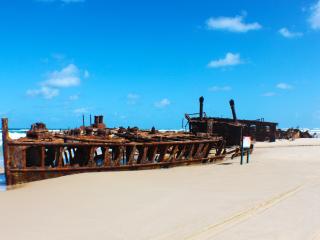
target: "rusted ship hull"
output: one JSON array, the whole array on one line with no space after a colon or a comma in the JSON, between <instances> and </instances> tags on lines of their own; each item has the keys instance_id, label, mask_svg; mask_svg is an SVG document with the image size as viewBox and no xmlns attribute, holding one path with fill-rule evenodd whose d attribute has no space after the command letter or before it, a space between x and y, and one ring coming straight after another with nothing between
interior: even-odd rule
<instances>
[{"instance_id":1,"label":"rusted ship hull","mask_svg":"<svg viewBox=\"0 0 320 240\"><path fill-rule=\"evenodd\" d=\"M133 170L149 169L218 161L223 159L226 153L224 138L218 137L198 137L194 135L185 133L171 133L135 132L116 133L117 137L110 138L111 135L98 136L101 132L99 130L107 131L103 126L99 128L87 129L87 135L83 134L66 133L60 134L49 133L38 129L30 132L30 137L14 140L10 139L8 133L8 119L2 119L4 159L5 171L7 185L11 185L44 179L57 177L76 173L110 171Z\"/></svg>"},{"instance_id":2,"label":"rusted ship hull","mask_svg":"<svg viewBox=\"0 0 320 240\"><path fill-rule=\"evenodd\" d=\"M187 120L189 125L189 131L195 133L206 133L214 135L221 136L226 140L226 145L229 146L240 145L242 140L242 136L250 136L253 141L267 141L274 142L276 139L276 128L279 123L271 122L267 122L263 119L257 120L241 120L237 118L235 108L234 100L231 99L229 103L232 113L232 118L207 117L203 109L204 98L200 96L199 101L199 113L191 114L184 114Z\"/></svg>"}]
</instances>

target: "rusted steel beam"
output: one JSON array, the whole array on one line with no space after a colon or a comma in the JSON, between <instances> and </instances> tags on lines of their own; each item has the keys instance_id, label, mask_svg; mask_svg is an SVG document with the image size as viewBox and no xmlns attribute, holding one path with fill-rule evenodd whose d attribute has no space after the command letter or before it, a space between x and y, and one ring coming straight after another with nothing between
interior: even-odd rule
<instances>
[{"instance_id":1,"label":"rusted steel beam","mask_svg":"<svg viewBox=\"0 0 320 240\"><path fill-rule=\"evenodd\" d=\"M41 151L40 154L40 165L41 167L45 167L45 147L41 147L40 150Z\"/></svg>"},{"instance_id":2,"label":"rusted steel beam","mask_svg":"<svg viewBox=\"0 0 320 240\"><path fill-rule=\"evenodd\" d=\"M196 147L195 144L192 144L188 147L190 147L189 152L187 154L186 158L189 160L193 158L194 152Z\"/></svg>"},{"instance_id":3,"label":"rusted steel beam","mask_svg":"<svg viewBox=\"0 0 320 240\"><path fill-rule=\"evenodd\" d=\"M110 167L111 165L111 160L109 151L109 147L104 147L103 150L104 162L104 166L106 167Z\"/></svg>"},{"instance_id":4,"label":"rusted steel beam","mask_svg":"<svg viewBox=\"0 0 320 240\"><path fill-rule=\"evenodd\" d=\"M147 161L148 147L146 146L138 146L139 155L138 156L137 163L142 164L146 163Z\"/></svg>"},{"instance_id":5,"label":"rusted steel beam","mask_svg":"<svg viewBox=\"0 0 320 240\"><path fill-rule=\"evenodd\" d=\"M179 160L179 161L183 159L184 158L187 146L186 144L182 144L184 145L180 146L181 148L177 154L177 160Z\"/></svg>"},{"instance_id":6,"label":"rusted steel beam","mask_svg":"<svg viewBox=\"0 0 320 240\"><path fill-rule=\"evenodd\" d=\"M96 149L95 147L90 147L88 153L89 151L89 157L88 166L90 167L94 166L94 156Z\"/></svg>"},{"instance_id":7,"label":"rusted steel beam","mask_svg":"<svg viewBox=\"0 0 320 240\"><path fill-rule=\"evenodd\" d=\"M165 159L165 157L167 153L169 146L170 145L165 145L161 146L160 150L160 154L158 160L158 162L163 162Z\"/></svg>"},{"instance_id":8,"label":"rusted steel beam","mask_svg":"<svg viewBox=\"0 0 320 240\"><path fill-rule=\"evenodd\" d=\"M220 139L214 140L216 139L212 140L213 139L209 140L204 140L184 141L164 142L158 142L138 143L134 143L136 142L130 143L118 143L114 142L106 143L95 143L97 142L88 143L80 142L82 143L71 142L67 143L59 142L24 142L12 141L8 141L8 146L31 146L35 147L40 146L62 146L67 147L88 146L139 146L147 145L145 146L158 145L168 145L166 144L174 145L178 145L182 143L187 143L185 144L192 143L206 143L213 142L218 140Z\"/></svg>"},{"instance_id":9,"label":"rusted steel beam","mask_svg":"<svg viewBox=\"0 0 320 240\"><path fill-rule=\"evenodd\" d=\"M56 165L59 169L60 168L63 166L63 147L58 147L57 150L59 151L56 151L56 158L55 156L56 161Z\"/></svg>"},{"instance_id":10,"label":"rusted steel beam","mask_svg":"<svg viewBox=\"0 0 320 240\"><path fill-rule=\"evenodd\" d=\"M204 144L199 144L196 151L194 155L195 158L200 158L201 156L202 151L204 146Z\"/></svg>"},{"instance_id":11,"label":"rusted steel beam","mask_svg":"<svg viewBox=\"0 0 320 240\"><path fill-rule=\"evenodd\" d=\"M148 156L148 160L149 162L153 162L155 161L156 153L157 155L158 146L156 145L151 146L149 147Z\"/></svg>"},{"instance_id":12,"label":"rusted steel beam","mask_svg":"<svg viewBox=\"0 0 320 240\"><path fill-rule=\"evenodd\" d=\"M118 165L120 166L108 167L84 167L70 168L66 167L58 168L28 168L24 169L12 168L11 171L15 173L18 172L56 172L60 171L73 172L96 171L115 171L121 169L127 170L132 169L137 169L137 165ZM143 167L149 167L154 168L152 167L171 166L169 165L175 166L179 165L195 163L196 162L200 162L204 160L215 159L222 159L226 156L213 156L213 157L201 159L196 159L180 161L172 162L165 161L163 162L156 162L152 163L140 164L141 169L143 169Z\"/></svg>"},{"instance_id":13,"label":"rusted steel beam","mask_svg":"<svg viewBox=\"0 0 320 240\"><path fill-rule=\"evenodd\" d=\"M123 157L123 148L122 146L118 146L114 148L115 150L114 166L120 166L121 157L122 159Z\"/></svg>"},{"instance_id":14,"label":"rusted steel beam","mask_svg":"<svg viewBox=\"0 0 320 240\"><path fill-rule=\"evenodd\" d=\"M172 150L169 157L168 161L174 161L178 158L176 156L179 150L179 145L174 145L172 148Z\"/></svg>"},{"instance_id":15,"label":"rusted steel beam","mask_svg":"<svg viewBox=\"0 0 320 240\"><path fill-rule=\"evenodd\" d=\"M8 141L10 140L9 135L8 124L8 120L7 118L3 118L2 121L2 135L3 147L4 165L5 175L6 183L9 185L11 185L11 174L10 167L9 152Z\"/></svg>"},{"instance_id":16,"label":"rusted steel beam","mask_svg":"<svg viewBox=\"0 0 320 240\"><path fill-rule=\"evenodd\" d=\"M126 148L126 157L128 164L129 165L133 165L135 163L134 159L134 155L136 150L136 146L130 146Z\"/></svg>"}]
</instances>

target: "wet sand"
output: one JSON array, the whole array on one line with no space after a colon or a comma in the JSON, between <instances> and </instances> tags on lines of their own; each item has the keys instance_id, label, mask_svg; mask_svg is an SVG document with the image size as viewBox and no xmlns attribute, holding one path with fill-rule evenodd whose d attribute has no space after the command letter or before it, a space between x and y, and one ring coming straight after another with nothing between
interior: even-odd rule
<instances>
[{"instance_id":1,"label":"wet sand","mask_svg":"<svg viewBox=\"0 0 320 240\"><path fill-rule=\"evenodd\" d=\"M199 165L156 170L104 173L92 173L69 176L26 184L15 189L0 193L0 229L1 239L69 239L158 239L247 239L320 239L320 139L301 139L293 142L285 141L274 143L258 143L249 163L240 167L239 158L216 165Z\"/></svg>"}]
</instances>

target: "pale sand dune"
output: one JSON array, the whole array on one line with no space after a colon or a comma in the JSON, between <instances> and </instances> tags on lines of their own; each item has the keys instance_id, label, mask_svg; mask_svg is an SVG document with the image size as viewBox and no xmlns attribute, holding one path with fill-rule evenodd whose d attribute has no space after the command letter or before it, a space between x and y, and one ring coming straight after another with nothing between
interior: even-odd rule
<instances>
[{"instance_id":1,"label":"pale sand dune","mask_svg":"<svg viewBox=\"0 0 320 240\"><path fill-rule=\"evenodd\" d=\"M19 188L5 192L0 192L0 229L1 239L69 239L158 239L280 239L320 239L320 146L302 146L300 145L320 144L319 140L299 140L300 146L291 147L299 142L287 143L288 147L283 143L268 144L258 143L250 164L239 166L239 159L227 160L230 164L190 166L159 170L81 174L27 184ZM273 148L263 148L270 145Z\"/></svg>"}]
</instances>

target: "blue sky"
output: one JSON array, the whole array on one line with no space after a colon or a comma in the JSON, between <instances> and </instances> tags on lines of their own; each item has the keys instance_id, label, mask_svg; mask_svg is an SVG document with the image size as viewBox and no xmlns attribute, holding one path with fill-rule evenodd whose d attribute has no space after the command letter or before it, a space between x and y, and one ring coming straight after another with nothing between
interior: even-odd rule
<instances>
[{"instance_id":1,"label":"blue sky","mask_svg":"<svg viewBox=\"0 0 320 240\"><path fill-rule=\"evenodd\" d=\"M10 127L28 127L32 122L43 121L51 128L75 127L81 125L81 114L104 114L107 126L139 126L145 128L179 128L185 112L198 112L198 97L203 95L205 99L205 110L208 115L231 117L228 101L231 97L235 100L238 118L256 119L263 117L267 120L280 122L280 127L320 127L320 0L286 0L254 1L250 0L202 1L148 1L56 0L2 0L0 10L0 78L2 102L0 106L0 116L9 117Z\"/></svg>"}]
</instances>

